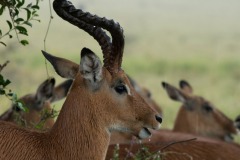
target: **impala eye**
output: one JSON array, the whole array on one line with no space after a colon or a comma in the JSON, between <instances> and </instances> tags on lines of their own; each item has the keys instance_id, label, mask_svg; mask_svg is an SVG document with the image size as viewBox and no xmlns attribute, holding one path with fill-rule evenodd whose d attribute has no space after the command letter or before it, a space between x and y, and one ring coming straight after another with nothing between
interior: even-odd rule
<instances>
[{"instance_id":1,"label":"impala eye","mask_svg":"<svg viewBox=\"0 0 240 160\"><path fill-rule=\"evenodd\" d=\"M212 112L213 110L213 109L209 104L208 106L207 104L203 106L204 110L208 112Z\"/></svg>"},{"instance_id":2,"label":"impala eye","mask_svg":"<svg viewBox=\"0 0 240 160\"><path fill-rule=\"evenodd\" d=\"M125 85L124 85L120 84L122 85L117 86L114 88L117 93L122 94L127 93L127 89L126 89Z\"/></svg>"}]
</instances>

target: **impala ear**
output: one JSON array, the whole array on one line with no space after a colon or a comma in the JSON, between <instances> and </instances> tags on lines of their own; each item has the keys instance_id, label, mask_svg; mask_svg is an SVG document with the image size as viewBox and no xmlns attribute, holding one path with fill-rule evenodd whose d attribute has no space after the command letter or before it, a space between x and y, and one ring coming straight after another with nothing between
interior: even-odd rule
<instances>
[{"instance_id":1,"label":"impala ear","mask_svg":"<svg viewBox=\"0 0 240 160\"><path fill-rule=\"evenodd\" d=\"M94 88L92 89L97 89L99 85L99 83L102 79L102 65L100 60L91 50L87 48L83 48L81 52L81 58L80 67L80 71L84 79L91 83L89 84Z\"/></svg>"},{"instance_id":2,"label":"impala ear","mask_svg":"<svg viewBox=\"0 0 240 160\"><path fill-rule=\"evenodd\" d=\"M179 101L183 103L185 103L187 101L187 97L185 93L182 92L173 86L165 82L162 82L162 85L163 87L166 91L169 97L173 100Z\"/></svg>"},{"instance_id":3,"label":"impala ear","mask_svg":"<svg viewBox=\"0 0 240 160\"><path fill-rule=\"evenodd\" d=\"M42 105L44 102L52 97L54 87L55 83L55 79L53 78L49 78L51 79L48 79L41 84L38 88L36 94L36 99L38 104L40 104L37 106L42 106Z\"/></svg>"},{"instance_id":4,"label":"impala ear","mask_svg":"<svg viewBox=\"0 0 240 160\"><path fill-rule=\"evenodd\" d=\"M43 54L47 60L51 63L55 70L61 77L65 78L74 79L79 70L79 65L66 59L58 57L53 56L44 51L42 51Z\"/></svg>"},{"instance_id":5,"label":"impala ear","mask_svg":"<svg viewBox=\"0 0 240 160\"><path fill-rule=\"evenodd\" d=\"M183 80L182 79L179 83L179 87L182 88L180 89L186 93L190 93L189 94L193 93L193 90L191 86L187 81Z\"/></svg>"},{"instance_id":6,"label":"impala ear","mask_svg":"<svg viewBox=\"0 0 240 160\"><path fill-rule=\"evenodd\" d=\"M53 102L63 99L68 93L72 84L73 80L67 80L65 81L54 88L53 92L53 96L52 96L50 101Z\"/></svg>"}]
</instances>

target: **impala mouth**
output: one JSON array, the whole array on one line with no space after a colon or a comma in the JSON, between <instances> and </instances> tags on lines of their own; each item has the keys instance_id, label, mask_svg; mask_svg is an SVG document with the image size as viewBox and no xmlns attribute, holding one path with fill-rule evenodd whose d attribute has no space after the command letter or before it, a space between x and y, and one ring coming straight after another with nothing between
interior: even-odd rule
<instances>
[{"instance_id":1,"label":"impala mouth","mask_svg":"<svg viewBox=\"0 0 240 160\"><path fill-rule=\"evenodd\" d=\"M151 133L147 128L143 127L140 131L137 137L140 139L142 139L149 138L152 134Z\"/></svg>"}]
</instances>

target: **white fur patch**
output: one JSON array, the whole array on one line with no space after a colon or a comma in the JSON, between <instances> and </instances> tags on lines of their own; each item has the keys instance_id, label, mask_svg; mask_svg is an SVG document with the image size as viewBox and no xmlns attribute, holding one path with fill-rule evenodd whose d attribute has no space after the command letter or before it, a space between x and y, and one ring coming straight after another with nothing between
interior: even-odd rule
<instances>
[{"instance_id":1,"label":"white fur patch","mask_svg":"<svg viewBox=\"0 0 240 160\"><path fill-rule=\"evenodd\" d=\"M80 71L85 79L89 80L91 83L92 87L97 87L98 82L102 80L102 67L101 62L97 56L93 54L90 54L83 57L82 58L80 64Z\"/></svg>"}]
</instances>

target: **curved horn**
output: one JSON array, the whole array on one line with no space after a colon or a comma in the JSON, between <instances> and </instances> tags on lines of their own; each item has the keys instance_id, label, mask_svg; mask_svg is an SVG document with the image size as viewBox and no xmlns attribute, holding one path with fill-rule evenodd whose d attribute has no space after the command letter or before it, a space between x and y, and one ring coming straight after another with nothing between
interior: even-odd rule
<instances>
[{"instance_id":1,"label":"curved horn","mask_svg":"<svg viewBox=\"0 0 240 160\"><path fill-rule=\"evenodd\" d=\"M83 12L82 10L78 9L75 8L70 2L63 0L55 0L53 4L55 11L59 14L58 12L64 12L68 14L73 18L80 20L92 25L101 27L109 31L112 37L112 42L111 53L108 57L104 57L108 59L104 61L104 67L105 67L112 73L114 72L118 72L121 68L122 58L124 47L124 39L123 30L119 24L120 23L115 23L113 20L109 20L104 17L102 18L98 17L97 15L93 15L87 12ZM59 16L63 18L60 14Z\"/></svg>"},{"instance_id":2,"label":"curved horn","mask_svg":"<svg viewBox=\"0 0 240 160\"><path fill-rule=\"evenodd\" d=\"M73 3L63 0L56 0L53 2L53 6L56 13L63 19L76 26L81 29L82 29L88 33L98 42L101 47L103 54L103 58L104 64L109 62L109 58L111 53L112 47L111 41L109 36L105 33L106 32L99 27L95 26L94 26L85 22L70 14L71 13L77 10L75 8L72 4Z\"/></svg>"}]
</instances>

